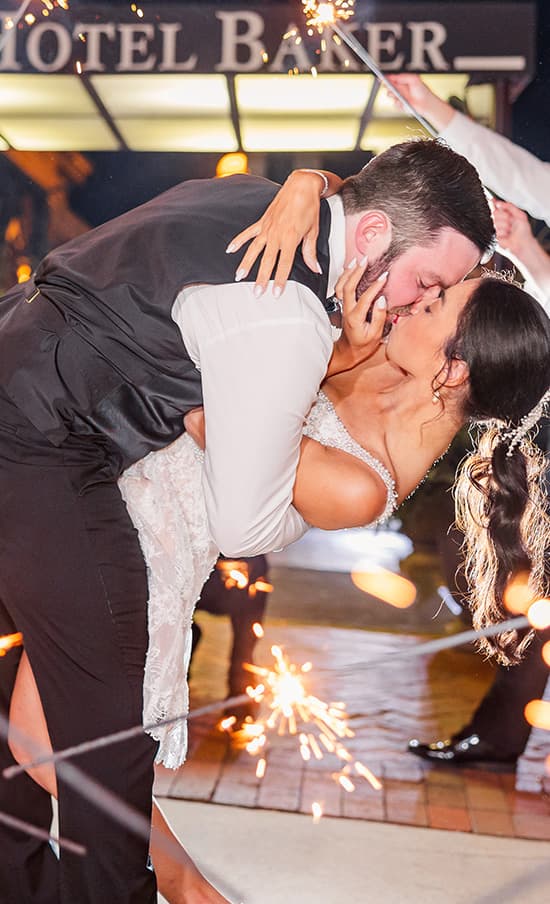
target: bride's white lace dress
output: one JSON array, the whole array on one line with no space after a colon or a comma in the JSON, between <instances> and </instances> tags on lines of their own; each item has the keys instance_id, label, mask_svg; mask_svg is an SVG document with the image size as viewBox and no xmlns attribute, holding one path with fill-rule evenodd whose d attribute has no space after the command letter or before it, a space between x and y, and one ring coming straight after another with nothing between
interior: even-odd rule
<instances>
[{"instance_id":1,"label":"bride's white lace dress","mask_svg":"<svg viewBox=\"0 0 550 904\"><path fill-rule=\"evenodd\" d=\"M149 593L148 614L149 641L144 680L144 725L150 725L186 713L189 705L187 675L191 649L191 627L194 609L202 588L214 566L219 552L209 536L202 484L203 454L188 435L184 434L175 443L140 460L122 475L119 485L130 515L137 530L148 570ZM330 400L321 392L308 417L303 433L326 445L341 449L363 460L380 475L387 487L387 505L379 521L385 520L395 508L395 489L393 479L385 467L353 440L338 417ZM187 746L187 721L181 720L172 725L150 728L150 734L160 742L156 760L173 769L184 763Z\"/></svg>"}]
</instances>

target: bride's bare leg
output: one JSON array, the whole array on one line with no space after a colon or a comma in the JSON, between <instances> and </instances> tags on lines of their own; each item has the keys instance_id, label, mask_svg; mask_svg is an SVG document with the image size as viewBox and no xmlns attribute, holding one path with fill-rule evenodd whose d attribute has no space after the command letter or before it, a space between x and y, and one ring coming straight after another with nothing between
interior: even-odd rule
<instances>
[{"instance_id":1,"label":"bride's bare leg","mask_svg":"<svg viewBox=\"0 0 550 904\"><path fill-rule=\"evenodd\" d=\"M228 904L227 899L217 892L199 871L170 827L154 799L153 806L150 854L155 870L159 891L170 904ZM23 653L18 670L10 707L10 724L12 731L9 737L9 746L16 761L22 763L32 759L32 754L18 738L18 730L45 751L52 749L47 726L38 690L27 654ZM57 798L57 786L54 765L47 764L28 771L29 775L51 795ZM181 862L170 857L156 841L162 835L179 845Z\"/></svg>"}]
</instances>

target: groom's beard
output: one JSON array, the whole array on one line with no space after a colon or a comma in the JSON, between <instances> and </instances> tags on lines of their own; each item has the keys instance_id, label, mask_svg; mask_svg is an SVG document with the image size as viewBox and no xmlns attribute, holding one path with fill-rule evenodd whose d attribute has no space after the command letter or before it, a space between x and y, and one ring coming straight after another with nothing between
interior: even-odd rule
<instances>
[{"instance_id":1,"label":"groom's beard","mask_svg":"<svg viewBox=\"0 0 550 904\"><path fill-rule=\"evenodd\" d=\"M390 268L391 264L399 257L403 250L393 242L382 257L371 264L368 264L361 278L356 290L356 299L358 299L375 280ZM393 321L395 315L393 311L389 311L383 332L383 339L387 336L391 330ZM372 318L372 306L366 317L367 322L370 322Z\"/></svg>"},{"instance_id":2,"label":"groom's beard","mask_svg":"<svg viewBox=\"0 0 550 904\"><path fill-rule=\"evenodd\" d=\"M403 251L393 242L382 257L372 263L368 263L356 289L356 298L359 298L379 276L390 268L390 266Z\"/></svg>"}]
</instances>

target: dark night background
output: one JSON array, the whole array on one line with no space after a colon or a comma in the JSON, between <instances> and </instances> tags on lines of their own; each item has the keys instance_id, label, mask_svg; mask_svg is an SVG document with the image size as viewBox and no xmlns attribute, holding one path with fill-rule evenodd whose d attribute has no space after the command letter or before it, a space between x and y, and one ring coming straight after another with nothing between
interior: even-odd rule
<instances>
[{"instance_id":1,"label":"dark night background","mask_svg":"<svg viewBox=\"0 0 550 904\"><path fill-rule=\"evenodd\" d=\"M183 179L213 176L219 154L156 154L119 152L87 154L95 164L95 171L84 187L74 191L71 199L74 208L93 225L144 201ZM538 0L538 69L534 80L516 101L513 112L512 136L514 140L543 159L550 160L550 0ZM322 166L344 175L358 170L365 162L365 154L342 153L322 155ZM279 182L293 166L292 155L278 154L270 161L268 175ZM93 0L72 0L71 8L74 12L78 7L93 6ZM113 6L127 6L130 0L112 0ZM236 0L219 0L218 5L222 7ZM155 2L141 2L142 8L153 7ZM266 0L265 5L276 5L281 0ZM495 21L495 29L505 27L505 23ZM185 5L185 0L174 0L174 5ZM439 4L453 3L455 0L439 0ZM163 5L170 5L170 0L162 0ZM479 5L490 0L477 0ZM413 6L416 0L407 0ZM297 9L302 5L296 0ZM241 8L248 4L240 3Z\"/></svg>"}]
</instances>

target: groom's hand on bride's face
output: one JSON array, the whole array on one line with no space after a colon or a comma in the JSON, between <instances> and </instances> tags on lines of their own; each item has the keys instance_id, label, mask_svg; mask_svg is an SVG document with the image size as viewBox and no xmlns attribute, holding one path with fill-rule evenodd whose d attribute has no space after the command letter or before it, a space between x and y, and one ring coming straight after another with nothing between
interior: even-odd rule
<instances>
[{"instance_id":1,"label":"groom's hand on bride's face","mask_svg":"<svg viewBox=\"0 0 550 904\"><path fill-rule=\"evenodd\" d=\"M204 407L197 407L187 412L183 419L186 432L190 435L199 448L205 450L205 428Z\"/></svg>"}]
</instances>

